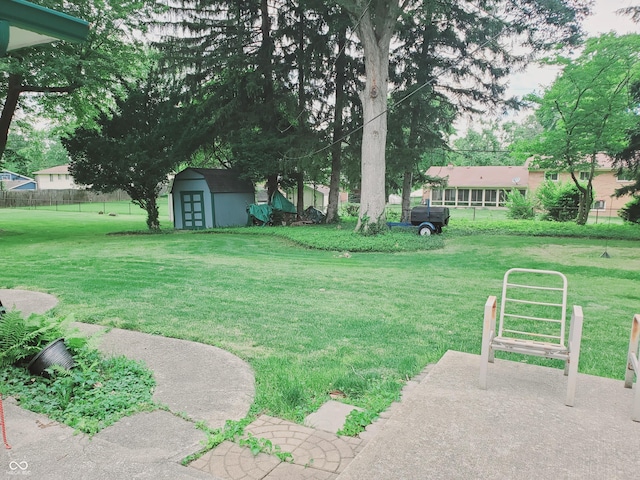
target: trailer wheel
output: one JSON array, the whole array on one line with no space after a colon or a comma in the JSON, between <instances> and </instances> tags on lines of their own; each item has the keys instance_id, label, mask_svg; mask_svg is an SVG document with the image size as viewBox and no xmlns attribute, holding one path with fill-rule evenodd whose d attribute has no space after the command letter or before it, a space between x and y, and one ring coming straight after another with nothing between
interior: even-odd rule
<instances>
[{"instance_id":1,"label":"trailer wheel","mask_svg":"<svg viewBox=\"0 0 640 480\"><path fill-rule=\"evenodd\" d=\"M432 235L433 232L429 226L425 225L421 227L420 226L418 233L421 236L428 236Z\"/></svg>"}]
</instances>

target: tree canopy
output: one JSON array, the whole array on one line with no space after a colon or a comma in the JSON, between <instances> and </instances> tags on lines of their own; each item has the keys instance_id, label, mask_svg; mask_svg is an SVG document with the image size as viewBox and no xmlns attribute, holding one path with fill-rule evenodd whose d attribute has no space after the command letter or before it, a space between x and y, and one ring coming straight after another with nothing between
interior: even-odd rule
<instances>
[{"instance_id":1,"label":"tree canopy","mask_svg":"<svg viewBox=\"0 0 640 480\"><path fill-rule=\"evenodd\" d=\"M25 117L43 117L56 119L63 125L74 126L78 122L88 126L97 115L113 106L114 100L122 94L122 80L139 76L141 69L139 58L140 42L132 33L142 28L141 19L149 17L154 9L155 0L127 0L123 1L101 0L41 0L37 4L67 13L90 23L89 39L81 45L62 42L17 50L0 59L0 96L4 98L0 121L0 165L10 129L15 112L21 110Z\"/></svg>"},{"instance_id":2,"label":"tree canopy","mask_svg":"<svg viewBox=\"0 0 640 480\"><path fill-rule=\"evenodd\" d=\"M542 134L528 146L535 154L535 162L540 167L554 172L568 171L581 194L577 223L586 224L592 201L592 181L597 165L597 153L605 153L612 156L618 155L628 144L626 133L637 124L637 115L630 86L640 78L640 35L635 34L620 36L610 33L587 41L584 49L577 59L559 57L555 61L565 66L563 72L543 95L530 97L539 107L536 114L544 130ZM586 172L586 184L580 181L579 172Z\"/></svg>"},{"instance_id":3,"label":"tree canopy","mask_svg":"<svg viewBox=\"0 0 640 480\"><path fill-rule=\"evenodd\" d=\"M69 170L77 183L88 185L91 189L102 192L110 192L120 189L127 192L133 201L147 212L147 227L153 231L160 227L157 200L161 187L168 182L168 175L183 157L182 112L175 99L166 96L166 89L161 88L162 82L158 76L151 74L144 80L127 86L127 98L116 100L116 106L108 113L101 114L97 121L98 129L79 127L63 142L71 157Z\"/></svg>"}]
</instances>

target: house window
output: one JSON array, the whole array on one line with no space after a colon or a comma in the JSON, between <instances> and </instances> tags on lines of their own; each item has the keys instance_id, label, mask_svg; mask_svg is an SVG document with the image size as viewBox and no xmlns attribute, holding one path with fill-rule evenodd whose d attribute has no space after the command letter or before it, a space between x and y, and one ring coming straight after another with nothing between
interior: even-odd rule
<instances>
[{"instance_id":1,"label":"house window","mask_svg":"<svg viewBox=\"0 0 640 480\"><path fill-rule=\"evenodd\" d=\"M482 206L483 202L483 190L481 189L472 189L471 192L471 205L474 206Z\"/></svg>"},{"instance_id":2,"label":"house window","mask_svg":"<svg viewBox=\"0 0 640 480\"><path fill-rule=\"evenodd\" d=\"M52 174L50 174L49 177L50 182L53 182L54 180L54 175Z\"/></svg>"},{"instance_id":3,"label":"house window","mask_svg":"<svg viewBox=\"0 0 640 480\"><path fill-rule=\"evenodd\" d=\"M499 206L503 206L506 204L508 192L505 190L501 190L503 189L499 190Z\"/></svg>"},{"instance_id":4,"label":"house window","mask_svg":"<svg viewBox=\"0 0 640 480\"><path fill-rule=\"evenodd\" d=\"M604 200L595 200L592 209L597 210L605 210L606 208L606 204Z\"/></svg>"},{"instance_id":5,"label":"house window","mask_svg":"<svg viewBox=\"0 0 640 480\"><path fill-rule=\"evenodd\" d=\"M443 189L433 189L431 193L431 203L435 205L442 205L443 203Z\"/></svg>"},{"instance_id":6,"label":"house window","mask_svg":"<svg viewBox=\"0 0 640 480\"><path fill-rule=\"evenodd\" d=\"M630 171L627 171L623 170L617 174L617 181L620 182L629 182L634 180L633 176Z\"/></svg>"},{"instance_id":7,"label":"house window","mask_svg":"<svg viewBox=\"0 0 640 480\"><path fill-rule=\"evenodd\" d=\"M545 172L545 180L552 181L558 181L558 173L556 172Z\"/></svg>"},{"instance_id":8,"label":"house window","mask_svg":"<svg viewBox=\"0 0 640 480\"><path fill-rule=\"evenodd\" d=\"M457 195L458 204L468 204L469 202L469 189L459 189Z\"/></svg>"},{"instance_id":9,"label":"house window","mask_svg":"<svg viewBox=\"0 0 640 480\"><path fill-rule=\"evenodd\" d=\"M520 189L518 190L519 192L522 196L522 197L526 197L526 192L528 192L524 189Z\"/></svg>"},{"instance_id":10,"label":"house window","mask_svg":"<svg viewBox=\"0 0 640 480\"><path fill-rule=\"evenodd\" d=\"M496 206L497 198L497 191L495 190L485 190L485 197L484 195L485 202L485 206Z\"/></svg>"},{"instance_id":11,"label":"house window","mask_svg":"<svg viewBox=\"0 0 640 480\"><path fill-rule=\"evenodd\" d=\"M590 176L589 172L586 172L583 171L579 172L579 180L584 181L588 181Z\"/></svg>"},{"instance_id":12,"label":"house window","mask_svg":"<svg viewBox=\"0 0 640 480\"><path fill-rule=\"evenodd\" d=\"M446 189L444 193L445 193L444 198L444 204L447 205L455 205L456 201L456 190L454 189Z\"/></svg>"}]
</instances>

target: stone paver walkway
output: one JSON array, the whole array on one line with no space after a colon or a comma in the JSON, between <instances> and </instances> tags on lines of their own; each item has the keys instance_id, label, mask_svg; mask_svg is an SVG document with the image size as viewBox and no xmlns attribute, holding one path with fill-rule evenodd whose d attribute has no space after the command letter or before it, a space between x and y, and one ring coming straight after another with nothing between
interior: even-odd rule
<instances>
[{"instance_id":1,"label":"stone paver walkway","mask_svg":"<svg viewBox=\"0 0 640 480\"><path fill-rule=\"evenodd\" d=\"M264 415L260 416L244 430L258 438L264 438L279 446L281 451L292 453L292 462L283 462L274 455L263 454L253 455L249 449L230 442L223 443L194 462L189 466L227 480L304 479L333 480L348 465L364 446L364 442L361 438L344 437L300 425L284 420Z\"/></svg>"},{"instance_id":2,"label":"stone paver walkway","mask_svg":"<svg viewBox=\"0 0 640 480\"><path fill-rule=\"evenodd\" d=\"M305 422L321 426L313 428L266 415L261 415L244 430L255 437L268 440L283 452L292 453L292 461L281 461L276 455L261 453L254 456L248 447L243 447L236 443L224 442L197 460L191 463L190 467L224 480L336 480L339 476L371 439L375 437L387 421L399 407L400 402L393 403L387 411L381 413L379 418L357 437L338 436L335 432L344 425L344 418L353 407L331 401L307 418ZM402 392L403 396L415 389L428 374L433 365L428 365L421 373L405 384Z\"/></svg>"}]
</instances>

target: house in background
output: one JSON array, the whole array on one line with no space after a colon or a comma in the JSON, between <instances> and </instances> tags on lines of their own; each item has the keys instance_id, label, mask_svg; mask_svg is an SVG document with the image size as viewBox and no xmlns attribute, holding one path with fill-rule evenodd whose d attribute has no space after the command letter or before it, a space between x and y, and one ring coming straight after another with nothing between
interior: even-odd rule
<instances>
[{"instance_id":1,"label":"house in background","mask_svg":"<svg viewBox=\"0 0 640 480\"><path fill-rule=\"evenodd\" d=\"M423 201L430 201L432 205L443 205L453 207L483 207L494 208L505 207L508 193L514 189L518 190L524 195L533 195L545 180L564 182L572 182L569 172L551 172L531 166L528 160L524 166L441 166L428 168L427 175L435 177L445 177L449 180L446 188L433 188L425 186L423 190ZM615 190L631 180L618 175L611 158L600 153L597 158L598 165L592 183L595 195L592 210L606 214L617 215L618 210L624 206L631 198L630 196L615 197ZM587 172L581 172L579 179L586 179Z\"/></svg>"},{"instance_id":2,"label":"house in background","mask_svg":"<svg viewBox=\"0 0 640 480\"><path fill-rule=\"evenodd\" d=\"M426 173L429 177L441 177L449 179L446 188L436 188L424 187L423 192L423 202L428 200L431 205L442 205L454 207L487 207L491 208L504 207L506 203L508 193L515 188L526 194L528 190L529 170L524 166L457 166L450 165L430 167Z\"/></svg>"},{"instance_id":3,"label":"house in background","mask_svg":"<svg viewBox=\"0 0 640 480\"><path fill-rule=\"evenodd\" d=\"M76 190L84 188L84 186L75 184L73 177L69 173L69 164L49 168L34 172L35 179L40 190Z\"/></svg>"},{"instance_id":4,"label":"house in background","mask_svg":"<svg viewBox=\"0 0 640 480\"><path fill-rule=\"evenodd\" d=\"M612 158L603 154L598 154L596 158L597 164L592 182L594 193L594 203L591 209L605 214L609 213L613 216L632 199L630 195L625 195L618 198L615 197L615 190L620 188L626 184L632 183L632 179L623 175L618 175L618 169L614 167ZM565 183L572 182L571 175L567 172L552 173L533 167L529 167L529 188L531 192L535 192L542 183L546 180ZM586 181L588 172L578 172L578 179Z\"/></svg>"},{"instance_id":5,"label":"house in background","mask_svg":"<svg viewBox=\"0 0 640 480\"><path fill-rule=\"evenodd\" d=\"M0 173L0 190L9 191L14 191L37 190L37 184L35 180L29 177L9 171L10 170L3 169Z\"/></svg>"},{"instance_id":6,"label":"house in background","mask_svg":"<svg viewBox=\"0 0 640 480\"><path fill-rule=\"evenodd\" d=\"M303 202L304 208L313 207L321 211L325 212L328 206L329 192L329 187L322 185L316 185L318 184L311 185L305 184L303 191ZM297 188L294 187L286 192L286 198L293 203L297 205Z\"/></svg>"},{"instance_id":7,"label":"house in background","mask_svg":"<svg viewBox=\"0 0 640 480\"><path fill-rule=\"evenodd\" d=\"M255 188L251 181L240 179L236 171L224 169L187 168L175 175L169 199L175 229L200 229L247 225L249 218L247 211L248 205L255 203Z\"/></svg>"}]
</instances>

